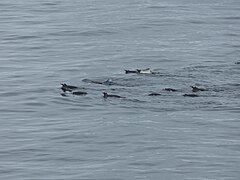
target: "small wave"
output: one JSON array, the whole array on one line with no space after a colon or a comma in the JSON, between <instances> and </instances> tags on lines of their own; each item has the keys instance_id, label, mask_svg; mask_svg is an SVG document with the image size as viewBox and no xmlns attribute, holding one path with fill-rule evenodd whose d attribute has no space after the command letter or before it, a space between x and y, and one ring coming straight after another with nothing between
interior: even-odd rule
<instances>
[{"instance_id":1,"label":"small wave","mask_svg":"<svg viewBox=\"0 0 240 180\"><path fill-rule=\"evenodd\" d=\"M205 24L210 24L208 22L199 20L189 20L188 23L193 24L200 24L198 25Z\"/></svg>"},{"instance_id":2,"label":"small wave","mask_svg":"<svg viewBox=\"0 0 240 180\"><path fill-rule=\"evenodd\" d=\"M226 33L223 35L231 37L239 37L240 35L240 34L236 33Z\"/></svg>"},{"instance_id":3,"label":"small wave","mask_svg":"<svg viewBox=\"0 0 240 180\"><path fill-rule=\"evenodd\" d=\"M82 36L99 36L112 35L117 33L115 31L107 30L89 30L87 31L79 32L79 35Z\"/></svg>"},{"instance_id":4,"label":"small wave","mask_svg":"<svg viewBox=\"0 0 240 180\"><path fill-rule=\"evenodd\" d=\"M116 31L108 30L101 30L98 29L94 30L90 30L82 31L78 32L80 31L70 30L60 31L52 33L47 34L50 36L61 36L59 37L66 36L74 36L78 37L81 36L88 37L101 36L112 35L117 33Z\"/></svg>"},{"instance_id":5,"label":"small wave","mask_svg":"<svg viewBox=\"0 0 240 180\"><path fill-rule=\"evenodd\" d=\"M30 40L40 38L39 36L29 35L21 35L23 36L17 35L10 35L8 36L3 38L3 40L7 41L22 40Z\"/></svg>"},{"instance_id":6,"label":"small wave","mask_svg":"<svg viewBox=\"0 0 240 180\"><path fill-rule=\"evenodd\" d=\"M60 4L60 2L56 2L58 1L54 2L45 2L41 3L41 5L48 6L56 6Z\"/></svg>"},{"instance_id":7,"label":"small wave","mask_svg":"<svg viewBox=\"0 0 240 180\"><path fill-rule=\"evenodd\" d=\"M169 8L167 6L153 5L147 7L150 9L164 9Z\"/></svg>"},{"instance_id":8,"label":"small wave","mask_svg":"<svg viewBox=\"0 0 240 180\"><path fill-rule=\"evenodd\" d=\"M240 20L240 16L229 16L225 17L219 17L219 19L230 20Z\"/></svg>"}]
</instances>

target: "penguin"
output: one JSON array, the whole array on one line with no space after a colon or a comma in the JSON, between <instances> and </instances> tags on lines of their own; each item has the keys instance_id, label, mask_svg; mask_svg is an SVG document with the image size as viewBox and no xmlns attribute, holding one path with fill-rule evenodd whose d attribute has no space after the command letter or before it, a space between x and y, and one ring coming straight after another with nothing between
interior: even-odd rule
<instances>
[{"instance_id":1,"label":"penguin","mask_svg":"<svg viewBox=\"0 0 240 180\"><path fill-rule=\"evenodd\" d=\"M118 95L111 95L105 92L103 92L103 97L106 98L110 97L117 98L125 98Z\"/></svg>"},{"instance_id":2,"label":"penguin","mask_svg":"<svg viewBox=\"0 0 240 180\"><path fill-rule=\"evenodd\" d=\"M151 68L145 68L147 69L143 69L129 70L125 70L125 74L135 73L136 74L153 74L153 72L149 69Z\"/></svg>"},{"instance_id":3,"label":"penguin","mask_svg":"<svg viewBox=\"0 0 240 180\"><path fill-rule=\"evenodd\" d=\"M148 96L160 96L162 94L158 93L153 92L153 93L148 94Z\"/></svg>"},{"instance_id":4,"label":"penguin","mask_svg":"<svg viewBox=\"0 0 240 180\"><path fill-rule=\"evenodd\" d=\"M65 84L66 83L61 83L62 87L61 88L63 92L67 92L66 91L72 92L73 90L78 88L78 87Z\"/></svg>"},{"instance_id":5,"label":"penguin","mask_svg":"<svg viewBox=\"0 0 240 180\"><path fill-rule=\"evenodd\" d=\"M146 69L141 70L137 69L137 70L139 74L152 74L152 70L151 72L150 68L148 68Z\"/></svg>"},{"instance_id":6,"label":"penguin","mask_svg":"<svg viewBox=\"0 0 240 180\"><path fill-rule=\"evenodd\" d=\"M187 97L200 97L196 94L185 94L182 96Z\"/></svg>"},{"instance_id":7,"label":"penguin","mask_svg":"<svg viewBox=\"0 0 240 180\"><path fill-rule=\"evenodd\" d=\"M205 89L196 87L197 86L189 86L192 88L192 92L205 91Z\"/></svg>"},{"instance_id":8,"label":"penguin","mask_svg":"<svg viewBox=\"0 0 240 180\"><path fill-rule=\"evenodd\" d=\"M179 90L177 90L172 88L166 88L163 90L171 92L175 92Z\"/></svg>"},{"instance_id":9,"label":"penguin","mask_svg":"<svg viewBox=\"0 0 240 180\"><path fill-rule=\"evenodd\" d=\"M135 73L139 73L138 72L137 70L125 70L125 74Z\"/></svg>"},{"instance_id":10,"label":"penguin","mask_svg":"<svg viewBox=\"0 0 240 180\"><path fill-rule=\"evenodd\" d=\"M74 95L86 95L88 93L86 92L80 91L76 91L71 93Z\"/></svg>"}]
</instances>

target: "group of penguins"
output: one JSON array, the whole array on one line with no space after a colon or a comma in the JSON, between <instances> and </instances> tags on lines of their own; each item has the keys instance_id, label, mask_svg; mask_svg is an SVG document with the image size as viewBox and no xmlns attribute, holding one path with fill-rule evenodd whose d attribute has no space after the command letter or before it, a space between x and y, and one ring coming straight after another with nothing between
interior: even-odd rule
<instances>
[{"instance_id":1,"label":"group of penguins","mask_svg":"<svg viewBox=\"0 0 240 180\"><path fill-rule=\"evenodd\" d=\"M80 96L87 95L88 93L84 91L81 91L79 90L80 88L76 86L68 85L65 83L61 83L61 90L64 92L60 94L63 96L66 96L66 93L71 93L71 94ZM136 74L156 74L159 72L154 72L149 69L151 68L147 68L147 69L126 70L125 71L126 74L131 74L129 73ZM197 87L198 86L189 86L192 88L192 92L194 93L188 94L183 94L183 96L188 97L197 97L200 95L196 94L195 93L195 92L202 91L206 91L206 89ZM102 82L98 81L88 80L90 79L86 79L82 81L84 81L90 83L106 85L111 85L115 84L110 80L112 79L107 79L107 80ZM103 92L103 98L126 98L121 96L113 94L108 94L107 92ZM165 88L164 91L174 92L178 91L177 89L169 88ZM159 93L153 92L149 94L147 95L149 96L158 96L162 95Z\"/></svg>"}]
</instances>

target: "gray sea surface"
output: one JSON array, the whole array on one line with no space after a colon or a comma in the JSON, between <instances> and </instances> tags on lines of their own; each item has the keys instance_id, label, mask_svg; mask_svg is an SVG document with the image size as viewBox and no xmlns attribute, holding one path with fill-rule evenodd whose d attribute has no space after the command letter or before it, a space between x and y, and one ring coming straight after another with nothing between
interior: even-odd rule
<instances>
[{"instance_id":1,"label":"gray sea surface","mask_svg":"<svg viewBox=\"0 0 240 180\"><path fill-rule=\"evenodd\" d=\"M0 97L0 179L15 180L134 180L240 180L240 0L234 0L103 0L1 0L0 5L0 82L1 86ZM61 90L61 83L80 87L79 91L87 92L87 95L78 96ZM150 68L155 74L125 74L125 70L145 69ZM103 97L103 92L121 96L126 98ZM206 91L193 92L190 86L198 86ZM175 88L177 92L168 92L164 88ZM188 97L183 94L195 94L199 97ZM160 93L160 96L147 96L151 93ZM112 83L98 83L107 81Z\"/></svg>"}]
</instances>

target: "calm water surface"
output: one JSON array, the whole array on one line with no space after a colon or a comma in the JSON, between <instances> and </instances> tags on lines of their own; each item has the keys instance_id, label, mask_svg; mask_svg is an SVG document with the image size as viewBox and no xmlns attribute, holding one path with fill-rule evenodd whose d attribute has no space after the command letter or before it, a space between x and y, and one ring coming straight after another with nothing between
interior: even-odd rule
<instances>
[{"instance_id":1,"label":"calm water surface","mask_svg":"<svg viewBox=\"0 0 240 180\"><path fill-rule=\"evenodd\" d=\"M240 76L240 34L240 2L236 0L214 0L210 1L184 0L134 0L130 1L90 0L85 1L43 0L24 0L20 1L4 0L0 2L0 80L1 84L0 99L0 179L44 179L59 180L63 179L106 180L160 179L229 180L240 180L240 174ZM89 93L85 96L76 96L67 92L63 97L60 82L78 86ZM124 69L150 68L158 74L150 75L124 74ZM182 95L191 93L192 84L204 88L208 91L197 92L199 97L186 97ZM126 97L122 99L113 98L103 99L102 91ZM111 79L112 85L93 84L90 80L102 82ZM163 88L176 88L178 92L166 92ZM161 93L161 96L147 96L152 92Z\"/></svg>"}]
</instances>

